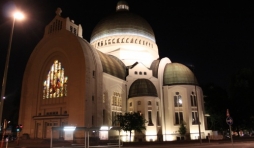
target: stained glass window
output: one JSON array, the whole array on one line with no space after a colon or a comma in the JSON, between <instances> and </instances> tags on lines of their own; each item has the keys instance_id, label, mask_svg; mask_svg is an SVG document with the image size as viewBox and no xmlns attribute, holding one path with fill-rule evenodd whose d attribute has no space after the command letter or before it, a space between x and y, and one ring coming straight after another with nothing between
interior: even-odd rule
<instances>
[{"instance_id":1,"label":"stained glass window","mask_svg":"<svg viewBox=\"0 0 254 148\"><path fill-rule=\"evenodd\" d=\"M51 67L50 71L48 73L46 80L44 81L43 88L43 99L54 98L62 97L67 96L67 87L68 77L64 75L64 67L63 69L60 61L59 63L56 59Z\"/></svg>"}]
</instances>

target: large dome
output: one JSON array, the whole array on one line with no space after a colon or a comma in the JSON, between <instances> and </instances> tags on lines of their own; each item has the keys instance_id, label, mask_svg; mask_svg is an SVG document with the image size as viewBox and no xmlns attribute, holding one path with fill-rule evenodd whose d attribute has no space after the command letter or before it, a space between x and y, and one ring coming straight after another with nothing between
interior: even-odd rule
<instances>
[{"instance_id":1,"label":"large dome","mask_svg":"<svg viewBox=\"0 0 254 148\"><path fill-rule=\"evenodd\" d=\"M198 83L195 76L191 70L189 68L182 64L178 63L168 63L170 64L166 64L164 71L163 78L163 84L166 85L177 85L181 84L188 85L198 85Z\"/></svg>"},{"instance_id":2,"label":"large dome","mask_svg":"<svg viewBox=\"0 0 254 148\"><path fill-rule=\"evenodd\" d=\"M92 33L90 42L92 43L93 42L102 38L108 37L116 35L134 35L144 37L149 39L155 42L155 38L154 33L151 27L147 22L146 20L139 16L130 12L129 13L129 8L128 4L124 1L119 1L116 8L116 12L113 14L100 21L94 29Z\"/></svg>"}]
</instances>

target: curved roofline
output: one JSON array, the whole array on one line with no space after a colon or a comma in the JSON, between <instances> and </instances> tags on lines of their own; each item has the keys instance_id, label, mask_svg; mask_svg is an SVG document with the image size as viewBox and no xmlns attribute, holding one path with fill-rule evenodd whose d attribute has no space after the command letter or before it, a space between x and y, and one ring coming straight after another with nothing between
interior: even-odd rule
<instances>
[{"instance_id":1,"label":"curved roofline","mask_svg":"<svg viewBox=\"0 0 254 148\"><path fill-rule=\"evenodd\" d=\"M140 16L130 12L127 10L128 4L124 2L126 1L119 1L116 7L118 11L106 17L100 21L98 23L93 30L90 38L90 42L93 42L100 39L111 36L118 35L134 35L146 38L154 42L155 42L155 36L151 26L150 25L144 18Z\"/></svg>"},{"instance_id":2,"label":"curved roofline","mask_svg":"<svg viewBox=\"0 0 254 148\"><path fill-rule=\"evenodd\" d=\"M198 84L192 83L174 83L172 84L163 84L163 86L167 86L180 85L186 85L199 86Z\"/></svg>"},{"instance_id":3,"label":"curved roofline","mask_svg":"<svg viewBox=\"0 0 254 148\"><path fill-rule=\"evenodd\" d=\"M150 40L154 42L156 42L155 37L151 36L153 35L147 35L149 34L145 35L136 33L138 31L134 31L139 29L132 29L128 31L130 32L117 32L117 29L114 29L112 32L108 33L107 32L109 31L104 31L105 33L106 34L102 33L102 35L98 34L95 34L97 35L91 37L90 43L92 43L96 41L97 40L101 40L101 39L113 36L125 35L125 36L127 35L143 37ZM120 29L123 30L125 29Z\"/></svg>"},{"instance_id":4,"label":"curved roofline","mask_svg":"<svg viewBox=\"0 0 254 148\"><path fill-rule=\"evenodd\" d=\"M186 84L198 84L198 82L193 72L186 66L180 63L170 63L166 64L164 69L163 76L163 85L169 85Z\"/></svg>"},{"instance_id":5,"label":"curved roofline","mask_svg":"<svg viewBox=\"0 0 254 148\"><path fill-rule=\"evenodd\" d=\"M128 98L145 96L149 96L158 97L157 89L156 88L154 84L148 79L142 78L138 79L136 79L131 85L129 89L129 91Z\"/></svg>"}]
</instances>

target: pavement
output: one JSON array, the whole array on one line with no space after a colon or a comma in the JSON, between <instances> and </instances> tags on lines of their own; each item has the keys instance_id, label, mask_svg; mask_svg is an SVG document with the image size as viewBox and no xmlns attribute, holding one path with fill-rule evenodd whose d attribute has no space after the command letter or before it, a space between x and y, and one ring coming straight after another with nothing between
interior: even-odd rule
<instances>
[{"instance_id":1,"label":"pavement","mask_svg":"<svg viewBox=\"0 0 254 148\"><path fill-rule=\"evenodd\" d=\"M197 145L201 144L199 140L183 140L179 141L175 141L159 142L124 142L122 147L130 148L137 147L162 147L166 146L169 147L173 147L181 145L185 146L189 145L189 147L193 147L190 145ZM50 139L21 139L17 144L17 141L11 141L7 143L4 143L3 148L49 148L50 146ZM58 148L77 147L84 147L84 144L80 144L66 141L62 140L53 140L52 144L53 148ZM216 144L231 143L231 139L215 140L211 140L210 142L207 140L203 139L202 142L202 147L209 144ZM251 137L247 138L237 138L233 139L234 143L246 142L250 142L254 144L254 137ZM105 143L101 144L103 143L92 144L89 145L93 145L97 147L105 147ZM108 146L111 147L119 147L117 146Z\"/></svg>"}]
</instances>

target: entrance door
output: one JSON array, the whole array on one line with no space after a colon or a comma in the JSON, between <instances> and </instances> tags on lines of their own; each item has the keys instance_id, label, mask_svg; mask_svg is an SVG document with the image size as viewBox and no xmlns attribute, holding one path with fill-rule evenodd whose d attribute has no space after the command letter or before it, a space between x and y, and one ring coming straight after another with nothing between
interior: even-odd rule
<instances>
[{"instance_id":1,"label":"entrance door","mask_svg":"<svg viewBox=\"0 0 254 148\"><path fill-rule=\"evenodd\" d=\"M41 123L36 123L36 138L38 138L42 139L42 128Z\"/></svg>"}]
</instances>

